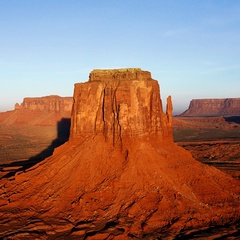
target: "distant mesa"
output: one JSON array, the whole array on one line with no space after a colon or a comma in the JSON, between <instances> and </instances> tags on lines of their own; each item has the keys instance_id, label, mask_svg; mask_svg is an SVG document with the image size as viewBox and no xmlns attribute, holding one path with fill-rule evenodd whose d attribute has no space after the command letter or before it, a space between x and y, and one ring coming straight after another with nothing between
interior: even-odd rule
<instances>
[{"instance_id":1,"label":"distant mesa","mask_svg":"<svg viewBox=\"0 0 240 240\"><path fill-rule=\"evenodd\" d=\"M40 97L30 97L24 98L22 104L16 103L15 106L15 110L4 112L0 112L0 130L1 128L0 138L6 138L6 136L12 136L11 141L2 141L0 145L4 147L0 147L0 161L4 162L23 159L29 159L32 161L26 161L26 165L30 166L38 160L43 159L52 154L54 148L60 145L68 139L70 128L70 121L72 109L73 99L72 97L62 97L55 95Z\"/></svg>"},{"instance_id":2,"label":"distant mesa","mask_svg":"<svg viewBox=\"0 0 240 240\"><path fill-rule=\"evenodd\" d=\"M24 98L22 103L20 104L16 103L15 106L15 110L20 109L37 110L42 111L46 111L65 112L71 112L72 108L72 104L73 102L72 97L62 97L55 95L49 95L51 96L39 97L28 97Z\"/></svg>"},{"instance_id":3,"label":"distant mesa","mask_svg":"<svg viewBox=\"0 0 240 240\"><path fill-rule=\"evenodd\" d=\"M195 99L191 100L189 107L186 111L181 114L180 115L180 116L185 117L205 117L224 116L240 116L240 98L225 98L223 99Z\"/></svg>"},{"instance_id":4,"label":"distant mesa","mask_svg":"<svg viewBox=\"0 0 240 240\"><path fill-rule=\"evenodd\" d=\"M51 96L39 97L28 97L24 98L22 104L16 103L14 111L2 112L0 114L0 123L13 124L21 124L44 125L56 125L58 121L59 121L63 118L70 118L72 109L73 101L73 97L62 97L55 95L49 95Z\"/></svg>"},{"instance_id":5,"label":"distant mesa","mask_svg":"<svg viewBox=\"0 0 240 240\"><path fill-rule=\"evenodd\" d=\"M200 229L208 231L215 227L231 226L240 220L240 185L238 181L212 167L203 164L193 159L190 153L175 144L172 137L172 108L171 97L168 97L166 114L163 110L158 81L152 79L150 72L138 69L95 70L91 72L88 82L75 84L70 136L69 141L53 151L53 155L24 172L20 172L10 179L1 179L0 184L0 238L23 239L154 239L171 239L198 234Z\"/></svg>"}]
</instances>

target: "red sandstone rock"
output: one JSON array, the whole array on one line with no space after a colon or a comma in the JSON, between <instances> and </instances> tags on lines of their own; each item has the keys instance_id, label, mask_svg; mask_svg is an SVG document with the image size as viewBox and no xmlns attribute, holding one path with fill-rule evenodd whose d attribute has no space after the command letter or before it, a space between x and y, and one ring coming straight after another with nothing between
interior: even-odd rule
<instances>
[{"instance_id":1,"label":"red sandstone rock","mask_svg":"<svg viewBox=\"0 0 240 240\"><path fill-rule=\"evenodd\" d=\"M55 150L54 154L26 172L19 173L12 179L3 179L0 183L0 237L15 239L30 239L34 238L43 239L129 239L133 238L142 239L172 238L187 231L214 226L234 223L239 220L240 214L239 206L240 186L239 182L216 169L200 163L193 159L190 153L173 143L171 131L171 116L172 108L171 99L168 98L167 114L163 113L159 93L159 87L157 81L151 79L150 73L136 69L125 69L123 70L94 70L90 75L89 82L75 85L71 133L69 141Z\"/></svg>"},{"instance_id":2,"label":"red sandstone rock","mask_svg":"<svg viewBox=\"0 0 240 240\"><path fill-rule=\"evenodd\" d=\"M46 111L65 112L71 112L72 108L72 97L61 97L56 95L52 95L50 96L30 98L24 98L23 103L22 102L19 106L18 102L15 106L15 109L24 109L33 110Z\"/></svg>"},{"instance_id":3,"label":"red sandstone rock","mask_svg":"<svg viewBox=\"0 0 240 240\"><path fill-rule=\"evenodd\" d=\"M198 117L205 116L203 117L210 116L240 116L240 98L228 98L224 99L195 99L191 100L189 107L184 113L180 114L180 116L193 117Z\"/></svg>"},{"instance_id":4,"label":"red sandstone rock","mask_svg":"<svg viewBox=\"0 0 240 240\"><path fill-rule=\"evenodd\" d=\"M171 98L167 99L169 107L167 115L163 114L159 88L157 81L152 79L150 73L146 71L142 71L138 69L125 69L123 70L95 70L91 72L89 82L75 84L74 97L74 103L71 127L71 137L74 138L78 136L93 136L101 133L114 144L119 141L122 142L124 138L157 137L163 140L167 138L172 139L171 126L170 122L171 120Z\"/></svg>"},{"instance_id":5,"label":"red sandstone rock","mask_svg":"<svg viewBox=\"0 0 240 240\"><path fill-rule=\"evenodd\" d=\"M73 99L72 97L62 97L54 95L49 96L30 98L25 98L21 104L15 103L15 110L6 112L0 113L0 123L9 124L20 124L43 125L56 125L58 121L59 121L63 118L70 118L72 109Z\"/></svg>"}]
</instances>

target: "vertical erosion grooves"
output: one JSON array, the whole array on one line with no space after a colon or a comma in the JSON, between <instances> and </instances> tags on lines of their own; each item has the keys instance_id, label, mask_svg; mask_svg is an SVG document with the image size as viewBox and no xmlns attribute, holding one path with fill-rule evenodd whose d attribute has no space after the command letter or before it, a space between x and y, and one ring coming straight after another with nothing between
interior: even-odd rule
<instances>
[{"instance_id":1,"label":"vertical erosion grooves","mask_svg":"<svg viewBox=\"0 0 240 240\"><path fill-rule=\"evenodd\" d=\"M110 140L113 146L119 143L121 148L122 144L122 137L120 119L119 112L120 114L120 104L117 98L117 93L119 85L119 81L115 80L110 82L99 83L97 87L100 93L95 96L96 98L92 104L97 106L94 118L95 118L94 123L94 132L93 130L94 135L103 134L105 141ZM95 82L89 84L94 86ZM87 124L87 120L85 124Z\"/></svg>"},{"instance_id":2,"label":"vertical erosion grooves","mask_svg":"<svg viewBox=\"0 0 240 240\"><path fill-rule=\"evenodd\" d=\"M84 83L75 84L74 98L74 102L72 118L71 137L94 137L95 135L102 134L106 141L110 141L113 146L122 146L124 139L152 136L156 137L162 140L171 138L171 119L172 107L170 99L168 102L167 113L165 114L162 109L162 103L160 97L160 92L158 82L155 80L150 79L146 80L130 80L120 79L103 80L91 81Z\"/></svg>"},{"instance_id":3,"label":"vertical erosion grooves","mask_svg":"<svg viewBox=\"0 0 240 240\"><path fill-rule=\"evenodd\" d=\"M105 116L104 107L105 109L105 100L106 90L106 86L104 86L102 93L102 108L101 106L102 114L103 128L103 134L105 138L105 141L107 137L106 135Z\"/></svg>"},{"instance_id":4,"label":"vertical erosion grooves","mask_svg":"<svg viewBox=\"0 0 240 240\"><path fill-rule=\"evenodd\" d=\"M112 121L112 133L113 147L119 140L120 146L121 149L122 147L122 142L121 129L120 118L119 120L120 105L118 102L116 95L116 93L118 89L119 85L119 81L114 81L114 85L112 91L111 90L112 96L112 112L113 116Z\"/></svg>"}]
</instances>

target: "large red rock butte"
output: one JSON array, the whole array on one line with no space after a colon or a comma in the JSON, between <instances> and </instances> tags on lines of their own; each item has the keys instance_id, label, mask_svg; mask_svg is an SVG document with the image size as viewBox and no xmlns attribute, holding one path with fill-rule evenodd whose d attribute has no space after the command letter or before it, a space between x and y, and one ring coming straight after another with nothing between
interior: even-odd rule
<instances>
[{"instance_id":1,"label":"large red rock butte","mask_svg":"<svg viewBox=\"0 0 240 240\"><path fill-rule=\"evenodd\" d=\"M140 69L122 69L120 70L95 70L90 73L89 82L75 84L74 97L74 104L71 126L71 137L84 136L101 135L113 142L123 142L123 139L150 137L157 137L160 139L172 139L171 125L172 109L171 100L170 96L168 100L167 114L163 113L161 101L159 97L160 93L158 82L152 79L150 72L144 71Z\"/></svg>"},{"instance_id":2,"label":"large red rock butte","mask_svg":"<svg viewBox=\"0 0 240 240\"><path fill-rule=\"evenodd\" d=\"M171 124L172 105L170 96L167 101L167 113L163 113L158 82L152 79L149 72L138 69L119 69L115 70L92 70L88 82L75 84L73 109L71 121L71 132L69 141L55 150L53 155L24 172L18 173L10 179L2 179L0 183L0 237L8 239L151 239L167 238L171 239L184 236L194 236L195 231L199 234L200 230L236 224L240 217L239 199L240 193L240 185L238 181L212 167L200 163L193 159L190 153L175 144L172 139Z\"/></svg>"}]
</instances>

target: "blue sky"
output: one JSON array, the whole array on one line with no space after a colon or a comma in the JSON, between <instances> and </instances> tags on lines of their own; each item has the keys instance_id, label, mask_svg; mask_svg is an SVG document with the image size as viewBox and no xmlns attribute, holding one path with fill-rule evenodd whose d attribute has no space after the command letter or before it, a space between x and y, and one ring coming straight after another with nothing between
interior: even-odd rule
<instances>
[{"instance_id":1,"label":"blue sky","mask_svg":"<svg viewBox=\"0 0 240 240\"><path fill-rule=\"evenodd\" d=\"M72 96L75 82L87 82L89 73L94 68L114 68L139 67L152 73L152 77L158 80L161 88L161 96L164 101L168 95L172 96L175 114L186 110L192 98L219 98L240 97L240 0L88 0L0 0L0 82L1 86L0 103L0 111L12 110L16 102L20 103L24 97L35 97L56 94L62 96Z\"/></svg>"}]
</instances>

